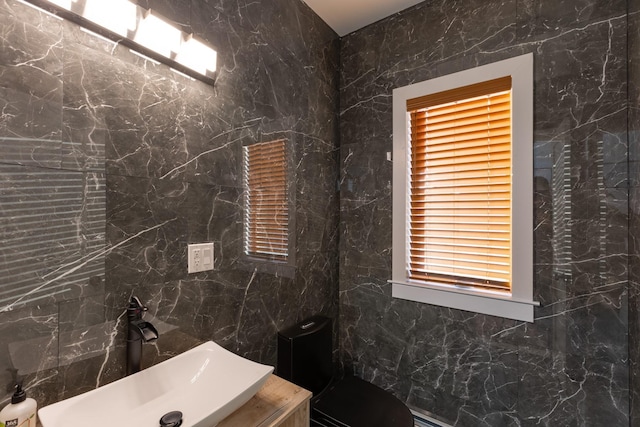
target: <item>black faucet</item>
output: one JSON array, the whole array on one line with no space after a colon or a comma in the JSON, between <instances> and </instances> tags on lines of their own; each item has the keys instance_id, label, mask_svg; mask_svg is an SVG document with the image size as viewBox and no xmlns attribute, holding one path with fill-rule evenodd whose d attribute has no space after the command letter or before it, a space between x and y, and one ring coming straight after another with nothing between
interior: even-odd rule
<instances>
[{"instance_id":1,"label":"black faucet","mask_svg":"<svg viewBox=\"0 0 640 427\"><path fill-rule=\"evenodd\" d=\"M158 338L158 332L152 324L142 320L143 312L148 310L140 301L137 297L133 296L127 308L128 325L127 348L127 376L140 371L142 351L142 343L154 341Z\"/></svg>"}]
</instances>

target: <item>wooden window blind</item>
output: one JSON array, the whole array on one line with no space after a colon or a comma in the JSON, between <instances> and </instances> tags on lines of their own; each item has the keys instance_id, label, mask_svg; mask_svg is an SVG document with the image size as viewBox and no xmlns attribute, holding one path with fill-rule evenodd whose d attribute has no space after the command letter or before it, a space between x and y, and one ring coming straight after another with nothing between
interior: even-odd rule
<instances>
[{"instance_id":1,"label":"wooden window blind","mask_svg":"<svg viewBox=\"0 0 640 427\"><path fill-rule=\"evenodd\" d=\"M252 256L271 259L286 260L288 255L288 238L289 228L287 168L286 143L285 139L268 142L252 144L244 147L244 178L246 194L245 219L245 253Z\"/></svg>"},{"instance_id":2,"label":"wooden window blind","mask_svg":"<svg viewBox=\"0 0 640 427\"><path fill-rule=\"evenodd\" d=\"M410 118L410 130L411 146L409 198L410 207L408 276L412 279L504 291L511 290L511 76L408 100L407 108Z\"/></svg>"}]
</instances>

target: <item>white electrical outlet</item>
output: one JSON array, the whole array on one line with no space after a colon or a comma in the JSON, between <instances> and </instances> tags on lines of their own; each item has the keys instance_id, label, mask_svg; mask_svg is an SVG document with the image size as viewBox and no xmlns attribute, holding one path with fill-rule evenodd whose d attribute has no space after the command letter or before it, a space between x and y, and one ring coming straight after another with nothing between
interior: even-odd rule
<instances>
[{"instance_id":1,"label":"white electrical outlet","mask_svg":"<svg viewBox=\"0 0 640 427\"><path fill-rule=\"evenodd\" d=\"M213 243L204 243L200 244L188 244L188 273L194 273L203 271L214 270L214 250Z\"/></svg>"}]
</instances>

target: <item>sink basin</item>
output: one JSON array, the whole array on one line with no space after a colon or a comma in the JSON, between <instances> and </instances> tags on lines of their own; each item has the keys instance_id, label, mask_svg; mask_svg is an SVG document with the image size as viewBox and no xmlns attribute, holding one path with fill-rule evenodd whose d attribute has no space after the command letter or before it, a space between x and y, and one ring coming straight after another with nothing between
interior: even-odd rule
<instances>
[{"instance_id":1,"label":"sink basin","mask_svg":"<svg viewBox=\"0 0 640 427\"><path fill-rule=\"evenodd\" d=\"M256 363L234 354L210 341L161 363L99 388L42 408L37 412L43 427L111 427L115 425L158 427L161 416L173 411L183 412L183 427L213 427L255 395L273 371L273 367Z\"/></svg>"}]
</instances>

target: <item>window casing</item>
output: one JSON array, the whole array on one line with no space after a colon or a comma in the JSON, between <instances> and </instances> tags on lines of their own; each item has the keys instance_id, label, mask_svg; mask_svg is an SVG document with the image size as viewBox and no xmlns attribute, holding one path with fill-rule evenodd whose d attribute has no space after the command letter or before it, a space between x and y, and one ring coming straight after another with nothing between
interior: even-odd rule
<instances>
[{"instance_id":1,"label":"window casing","mask_svg":"<svg viewBox=\"0 0 640 427\"><path fill-rule=\"evenodd\" d=\"M244 185L246 194L245 205L244 236L244 251L246 255L255 258L279 261L287 261L289 254L289 213L287 151L287 145L284 139L252 144L243 147L244 176Z\"/></svg>"},{"instance_id":2,"label":"window casing","mask_svg":"<svg viewBox=\"0 0 640 427\"><path fill-rule=\"evenodd\" d=\"M529 54L408 86L394 90L393 258L392 279L394 297L525 321L533 321L533 205L533 56Z\"/></svg>"}]
</instances>

